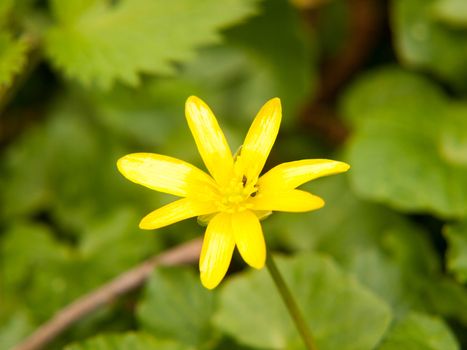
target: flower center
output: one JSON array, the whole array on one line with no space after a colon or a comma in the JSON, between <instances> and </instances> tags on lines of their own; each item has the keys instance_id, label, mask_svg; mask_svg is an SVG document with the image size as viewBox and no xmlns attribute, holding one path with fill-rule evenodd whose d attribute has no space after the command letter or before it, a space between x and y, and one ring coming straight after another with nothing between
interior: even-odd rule
<instances>
[{"instance_id":1,"label":"flower center","mask_svg":"<svg viewBox=\"0 0 467 350\"><path fill-rule=\"evenodd\" d=\"M245 175L232 177L227 186L221 189L221 199L219 204L220 210L225 212L232 213L242 211L251 208L252 204L247 202L250 197L254 197L257 191L256 181L248 181Z\"/></svg>"}]
</instances>

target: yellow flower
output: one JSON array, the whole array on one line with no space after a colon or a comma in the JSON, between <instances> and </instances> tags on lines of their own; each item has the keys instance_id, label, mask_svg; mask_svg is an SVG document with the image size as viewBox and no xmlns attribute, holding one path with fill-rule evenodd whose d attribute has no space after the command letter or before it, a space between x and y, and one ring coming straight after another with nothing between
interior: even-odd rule
<instances>
[{"instance_id":1,"label":"yellow flower","mask_svg":"<svg viewBox=\"0 0 467 350\"><path fill-rule=\"evenodd\" d=\"M146 153L129 154L119 159L117 165L120 172L129 180L157 191L168 193L182 198L160 208L152 212L142 219L139 226L143 229L157 229L185 219L197 216L202 221L208 223L201 252L199 267L202 284L209 289L215 288L227 273L235 245L247 264L258 269L265 265L266 249L260 219L268 215L273 211L302 212L314 210L322 207L325 203L321 198L296 188L304 183L319 177L347 171L350 166L342 162L323 159L307 159L280 164L259 177L278 133L281 119L281 104L278 98L271 99L259 111L248 132L242 147L233 155L212 111L203 101L191 95L186 102L185 111L188 124L193 135L199 152L210 174L206 173L194 166L181 160L158 154Z\"/></svg>"}]
</instances>

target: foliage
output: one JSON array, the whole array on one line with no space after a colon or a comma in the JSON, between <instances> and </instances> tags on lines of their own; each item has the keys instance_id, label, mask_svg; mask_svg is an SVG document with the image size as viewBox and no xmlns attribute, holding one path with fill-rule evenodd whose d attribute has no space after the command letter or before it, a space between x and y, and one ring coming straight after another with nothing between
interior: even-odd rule
<instances>
[{"instance_id":1,"label":"foliage","mask_svg":"<svg viewBox=\"0 0 467 350\"><path fill-rule=\"evenodd\" d=\"M447 240L449 244L449 247L447 257L447 265L450 270L459 281L463 283L467 282L467 225L465 221L454 225L450 225L446 227L445 234Z\"/></svg>"},{"instance_id":2,"label":"foliage","mask_svg":"<svg viewBox=\"0 0 467 350\"><path fill-rule=\"evenodd\" d=\"M137 315L143 329L160 337L173 338L200 349L204 343L208 343L212 338L211 320L215 307L215 296L202 287L194 273L185 269L175 269L161 269L153 274L146 288L145 295L138 306Z\"/></svg>"},{"instance_id":3,"label":"foliage","mask_svg":"<svg viewBox=\"0 0 467 350\"><path fill-rule=\"evenodd\" d=\"M187 350L191 349L187 347L172 341L158 340L144 333L128 333L126 334L120 334L100 336L89 339L81 344L71 345L64 348L67 350L108 350L113 349L117 350L121 349L150 350Z\"/></svg>"},{"instance_id":4,"label":"foliage","mask_svg":"<svg viewBox=\"0 0 467 350\"><path fill-rule=\"evenodd\" d=\"M399 56L406 64L412 67L429 70L456 88L465 91L467 71L464 61L467 50L465 44L467 40L467 32L462 27L458 28L459 24L465 23L467 16L465 9L465 3L461 5L455 4L453 0L449 1L431 0L415 0L411 1L395 0L392 3L393 20L395 32L395 44Z\"/></svg>"},{"instance_id":5,"label":"foliage","mask_svg":"<svg viewBox=\"0 0 467 350\"><path fill-rule=\"evenodd\" d=\"M299 301L299 305L314 334L319 349L372 349L378 342L388 326L391 319L389 307L381 300L341 272L330 258L311 255L303 255L289 261L285 261L280 265L290 287ZM265 270L260 273L249 273L235 279L225 287L221 295L220 309L216 319L218 326L244 343L258 348L285 349L300 348L302 342L289 318L283 316L287 311L276 293L271 293L273 285ZM339 312L339 318L334 317ZM252 296L251 290L256 291Z\"/></svg>"},{"instance_id":6,"label":"foliage","mask_svg":"<svg viewBox=\"0 0 467 350\"><path fill-rule=\"evenodd\" d=\"M118 158L131 152L154 152L180 158L204 168L183 115L185 99L194 94L208 101L235 151L259 107L271 97L280 96L283 106L283 125L266 168L299 158L329 158L347 161L352 167L348 174L311 183L305 188L325 199L326 207L311 213L275 213L262 222L269 253L274 255L316 338L319 349L420 349L453 350L467 347L467 69L467 8L464 0L405 0L375 1L376 8L358 8L357 2L264 0L120 0L20 1L2 0L0 10L0 349L13 347L63 307L153 255L201 234L205 230L192 219L152 232L137 229L140 217L174 199L125 182L114 165ZM202 288L195 266L157 268L142 289L110 302L68 329L45 348L74 350L95 349L231 349L235 350L304 349L300 339L266 271L248 270L236 255L226 280L214 292ZM375 32L357 32L370 23Z\"/></svg>"},{"instance_id":7,"label":"foliage","mask_svg":"<svg viewBox=\"0 0 467 350\"><path fill-rule=\"evenodd\" d=\"M28 44L25 39L20 39L14 40L9 32L3 32L0 29L0 86L4 88L10 86L14 75L21 71L25 63Z\"/></svg>"},{"instance_id":8,"label":"foliage","mask_svg":"<svg viewBox=\"0 0 467 350\"><path fill-rule=\"evenodd\" d=\"M193 47L218 41L216 30L250 15L254 9L254 1L250 0L235 1L229 0L221 2L207 0L195 3L189 0L166 1L134 0L124 0L113 4L105 0L74 0L65 2L56 0L51 2L51 8L57 24L49 28L46 37L46 51L53 63L60 68L69 76L88 84L94 83L99 86L107 88L117 79L134 86L139 82L138 73L167 74L173 71L170 61L183 61L193 55ZM183 23L183 28L178 27L178 23Z\"/></svg>"},{"instance_id":9,"label":"foliage","mask_svg":"<svg viewBox=\"0 0 467 350\"><path fill-rule=\"evenodd\" d=\"M410 313L394 325L378 349L382 350L401 349L453 349L451 350L459 349L453 337L449 332L445 323L437 318L417 313Z\"/></svg>"},{"instance_id":10,"label":"foliage","mask_svg":"<svg viewBox=\"0 0 467 350\"><path fill-rule=\"evenodd\" d=\"M467 105L449 98L435 85L423 77L395 68L386 68L362 77L348 92L343 107L343 113L355 130L348 147L350 163L355 165L351 177L357 191L365 197L386 202L404 210L415 212L427 211L443 217L459 218L467 215L467 172L465 154L467 143L467 127L465 116L467 112ZM420 191L420 185L424 190Z\"/></svg>"}]
</instances>

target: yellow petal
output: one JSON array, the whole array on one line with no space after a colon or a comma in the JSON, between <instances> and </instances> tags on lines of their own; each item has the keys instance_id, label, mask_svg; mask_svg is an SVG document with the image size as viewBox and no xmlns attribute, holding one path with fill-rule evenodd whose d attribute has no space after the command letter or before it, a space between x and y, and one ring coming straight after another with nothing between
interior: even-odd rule
<instances>
[{"instance_id":1,"label":"yellow petal","mask_svg":"<svg viewBox=\"0 0 467 350\"><path fill-rule=\"evenodd\" d=\"M204 239L199 263L201 282L206 288L211 289L215 288L221 281L225 275L229 267L235 244L232 228L231 219L231 214L219 213L209 222Z\"/></svg>"},{"instance_id":2,"label":"yellow petal","mask_svg":"<svg viewBox=\"0 0 467 350\"><path fill-rule=\"evenodd\" d=\"M264 105L258 113L249 130L242 146L241 153L238 158L238 162L244 175L253 181L258 177L263 168L268 156L277 136L279 130L281 119L281 104L279 98L273 98Z\"/></svg>"},{"instance_id":3,"label":"yellow petal","mask_svg":"<svg viewBox=\"0 0 467 350\"><path fill-rule=\"evenodd\" d=\"M163 227L185 219L201 215L205 215L213 212L217 209L212 202L202 201L197 201L190 198L184 198L166 205L150 213L142 219L139 225L140 229L155 229Z\"/></svg>"},{"instance_id":4,"label":"yellow petal","mask_svg":"<svg viewBox=\"0 0 467 350\"><path fill-rule=\"evenodd\" d=\"M259 188L260 188L266 191L277 191L283 189L293 189L307 182L317 178L347 171L350 167L347 163L337 161L324 159L305 159L281 164L273 168L261 177L258 182Z\"/></svg>"},{"instance_id":5,"label":"yellow petal","mask_svg":"<svg viewBox=\"0 0 467 350\"><path fill-rule=\"evenodd\" d=\"M199 169L188 163L172 157L149 153L135 153L124 156L118 160L117 165L120 172L128 179L134 182L158 191L175 195L185 197L191 194L195 196L200 193L212 193L214 185L211 177Z\"/></svg>"},{"instance_id":6,"label":"yellow petal","mask_svg":"<svg viewBox=\"0 0 467 350\"><path fill-rule=\"evenodd\" d=\"M207 168L216 181L220 183L225 183L232 170L233 162L232 153L223 133L219 126L217 121L214 115L208 106L200 99L194 96L187 98L185 109L186 118L200 154Z\"/></svg>"},{"instance_id":7,"label":"yellow petal","mask_svg":"<svg viewBox=\"0 0 467 350\"><path fill-rule=\"evenodd\" d=\"M242 257L248 265L258 269L262 268L264 265L266 257L266 248L261 225L257 216L251 211L247 210L242 212L236 213L232 215L232 224L235 242Z\"/></svg>"},{"instance_id":8,"label":"yellow petal","mask_svg":"<svg viewBox=\"0 0 467 350\"><path fill-rule=\"evenodd\" d=\"M250 202L253 206L253 210L285 211L286 212L304 212L318 209L324 206L324 201L319 197L311 194L305 191L297 190L290 190L282 192L273 192L259 193L253 198L251 198Z\"/></svg>"}]
</instances>

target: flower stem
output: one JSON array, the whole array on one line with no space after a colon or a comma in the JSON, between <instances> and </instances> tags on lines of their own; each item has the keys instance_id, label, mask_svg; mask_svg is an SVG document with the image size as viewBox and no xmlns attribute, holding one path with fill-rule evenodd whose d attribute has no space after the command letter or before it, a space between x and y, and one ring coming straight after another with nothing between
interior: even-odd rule
<instances>
[{"instance_id":1,"label":"flower stem","mask_svg":"<svg viewBox=\"0 0 467 350\"><path fill-rule=\"evenodd\" d=\"M314 340L302 314L296 302L284 280L275 263L271 255L272 254L268 254L266 261L266 265L271 276L287 308L289 313L293 320L297 329L301 336L308 350L317 350Z\"/></svg>"}]
</instances>

